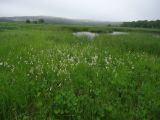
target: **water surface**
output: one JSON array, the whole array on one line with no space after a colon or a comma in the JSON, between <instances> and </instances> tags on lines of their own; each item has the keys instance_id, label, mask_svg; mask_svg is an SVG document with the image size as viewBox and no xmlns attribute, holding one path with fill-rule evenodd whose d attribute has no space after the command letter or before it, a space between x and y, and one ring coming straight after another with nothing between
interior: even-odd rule
<instances>
[{"instance_id":1,"label":"water surface","mask_svg":"<svg viewBox=\"0 0 160 120\"><path fill-rule=\"evenodd\" d=\"M129 33L125 32L119 32L115 31L109 34L112 35L127 35Z\"/></svg>"},{"instance_id":2,"label":"water surface","mask_svg":"<svg viewBox=\"0 0 160 120\"><path fill-rule=\"evenodd\" d=\"M91 39L96 38L94 37L98 36L98 33L86 32L76 32L72 34L78 37L85 36Z\"/></svg>"}]
</instances>

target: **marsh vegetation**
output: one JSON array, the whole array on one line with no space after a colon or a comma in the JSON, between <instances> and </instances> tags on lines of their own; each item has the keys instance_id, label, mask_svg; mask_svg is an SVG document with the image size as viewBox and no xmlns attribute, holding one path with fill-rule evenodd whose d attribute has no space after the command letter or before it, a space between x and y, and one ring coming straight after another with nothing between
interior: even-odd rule
<instances>
[{"instance_id":1,"label":"marsh vegetation","mask_svg":"<svg viewBox=\"0 0 160 120\"><path fill-rule=\"evenodd\" d=\"M61 120L160 120L160 37L159 37L160 30L156 29L121 28L94 26L75 26L43 24L4 23L0 23L0 120L50 120L54 119ZM91 40L87 37L78 37L72 34L81 31L87 31L97 33L99 34ZM128 32L126 34L112 35L108 34L114 31Z\"/></svg>"}]
</instances>

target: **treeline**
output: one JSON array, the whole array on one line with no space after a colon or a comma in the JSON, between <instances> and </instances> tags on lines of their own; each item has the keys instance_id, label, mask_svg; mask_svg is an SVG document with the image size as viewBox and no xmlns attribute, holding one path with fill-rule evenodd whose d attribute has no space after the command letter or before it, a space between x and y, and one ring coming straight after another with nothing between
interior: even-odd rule
<instances>
[{"instance_id":1,"label":"treeline","mask_svg":"<svg viewBox=\"0 0 160 120\"><path fill-rule=\"evenodd\" d=\"M34 24L40 23L44 23L45 22L44 19L40 19L36 21L32 21L28 19L27 18L26 23L36 23Z\"/></svg>"},{"instance_id":2,"label":"treeline","mask_svg":"<svg viewBox=\"0 0 160 120\"><path fill-rule=\"evenodd\" d=\"M147 28L160 28L160 20L153 21L149 21L146 20L142 21L135 21L129 22L125 22L120 26L125 27L134 27Z\"/></svg>"}]
</instances>

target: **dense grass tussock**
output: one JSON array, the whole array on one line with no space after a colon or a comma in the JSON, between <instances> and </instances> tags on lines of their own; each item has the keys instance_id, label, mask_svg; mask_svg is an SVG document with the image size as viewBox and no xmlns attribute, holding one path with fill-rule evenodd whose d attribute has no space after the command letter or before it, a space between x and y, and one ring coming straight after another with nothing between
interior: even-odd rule
<instances>
[{"instance_id":1,"label":"dense grass tussock","mask_svg":"<svg viewBox=\"0 0 160 120\"><path fill-rule=\"evenodd\" d=\"M93 40L90 40L86 37L77 37L72 35L72 31L69 26L49 25L45 24L41 25L12 24L2 23L0 25L2 30L0 33L0 119L5 120L35 120L55 120L53 119L62 120L160 120L160 46L160 35L155 33L136 32L131 32L126 35L121 35L113 36L103 32ZM116 28L105 28L104 31L113 30ZM81 29L77 26L76 30ZM15 29L7 29L9 28L17 28Z\"/></svg>"}]
</instances>

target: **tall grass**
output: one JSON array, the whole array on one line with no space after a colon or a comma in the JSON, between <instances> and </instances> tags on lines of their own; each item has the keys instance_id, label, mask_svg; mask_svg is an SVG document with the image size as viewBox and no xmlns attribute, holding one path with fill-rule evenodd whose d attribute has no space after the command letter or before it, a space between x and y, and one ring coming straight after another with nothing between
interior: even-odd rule
<instances>
[{"instance_id":1,"label":"tall grass","mask_svg":"<svg viewBox=\"0 0 160 120\"><path fill-rule=\"evenodd\" d=\"M159 93L160 87L160 36L157 34L141 32L130 32L126 35L113 36L106 33L110 28L101 28L97 27L97 31L100 29L104 29L102 33L93 40L90 40L86 37L77 37L72 35L72 31L69 26L52 25L46 24L32 25L21 24L1 23L0 25L3 29L0 33L0 119L5 120L29 120L33 119L42 120L46 119L50 120L54 119L63 120L160 120L160 98ZM77 30L84 28L78 25ZM13 27L17 29L7 29L9 27Z\"/></svg>"}]
</instances>

